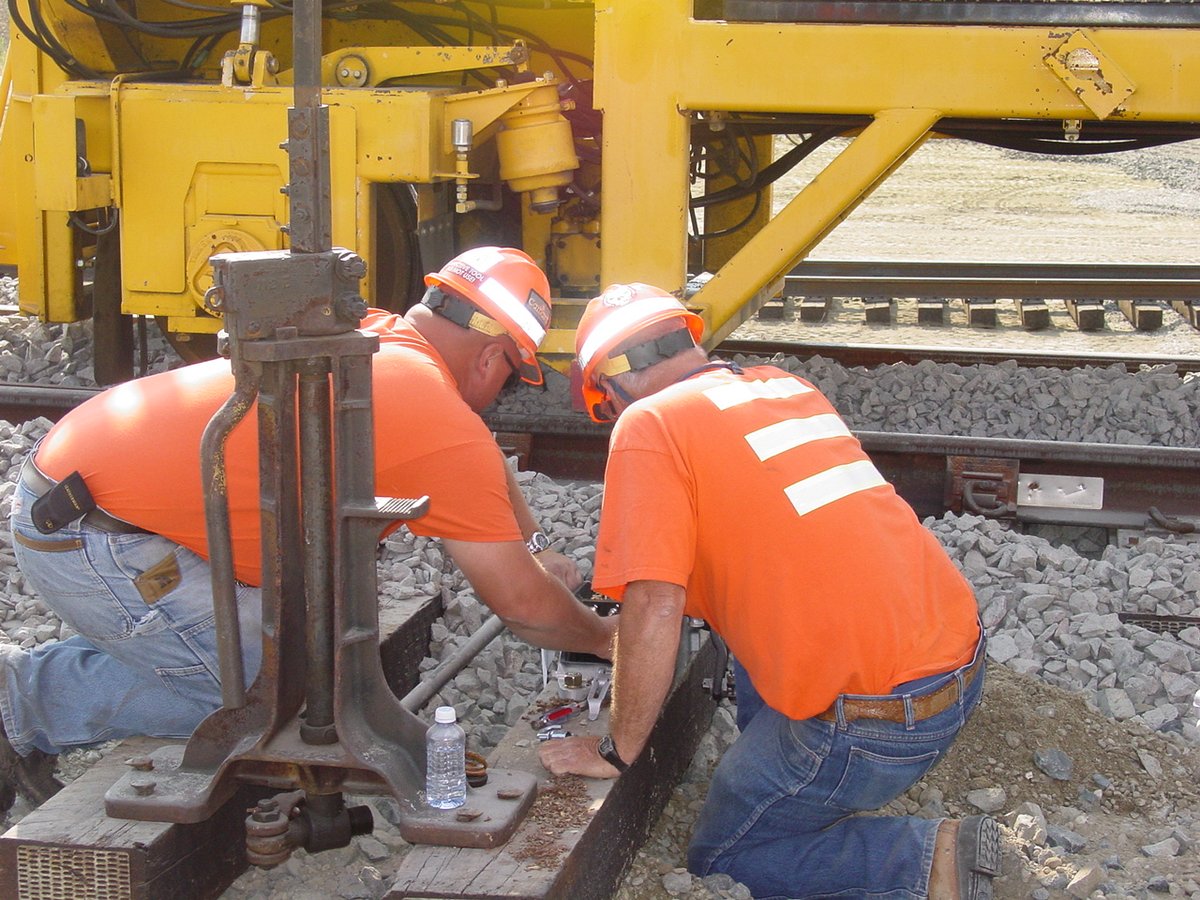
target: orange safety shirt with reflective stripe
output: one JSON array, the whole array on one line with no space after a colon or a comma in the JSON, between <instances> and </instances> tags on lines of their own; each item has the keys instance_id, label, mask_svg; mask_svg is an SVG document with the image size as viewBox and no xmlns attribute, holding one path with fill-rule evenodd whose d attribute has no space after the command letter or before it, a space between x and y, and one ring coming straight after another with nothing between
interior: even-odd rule
<instances>
[{"instance_id":1,"label":"orange safety shirt with reflective stripe","mask_svg":"<svg viewBox=\"0 0 1200 900\"><path fill-rule=\"evenodd\" d=\"M973 591L938 543L875 467L825 397L810 384L775 367L755 367L738 374L725 369L701 373L634 403L621 414L612 434L593 580L594 588L619 599L630 582L653 579L686 588L686 615L703 618L723 637L767 704L791 718L804 719L826 710L839 694L882 694L907 681L949 670L969 661L979 636Z\"/></svg>"},{"instance_id":2,"label":"orange safety shirt with reflective stripe","mask_svg":"<svg viewBox=\"0 0 1200 900\"><path fill-rule=\"evenodd\" d=\"M209 420L234 390L230 362L217 359L150 376L109 389L68 414L50 430L39 447L35 463L56 481L79 470L98 505L110 514L168 538L208 557L199 450L201 435ZM413 533L470 541L509 541L523 538L509 499L503 456L482 419L463 402L450 371L436 350L401 317L373 309L359 327L380 337L381 345L372 362L377 496L431 497L429 514L406 524ZM236 577L247 584L261 584L261 552L256 407L232 432L226 448L229 503ZM384 534L400 526L394 522Z\"/></svg>"}]
</instances>

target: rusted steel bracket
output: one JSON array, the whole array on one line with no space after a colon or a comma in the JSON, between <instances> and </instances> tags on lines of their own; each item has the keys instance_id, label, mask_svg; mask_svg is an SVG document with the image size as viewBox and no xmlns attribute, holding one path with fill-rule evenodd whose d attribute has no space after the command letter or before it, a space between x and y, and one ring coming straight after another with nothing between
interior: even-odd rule
<instances>
[{"instance_id":1,"label":"rusted steel bracket","mask_svg":"<svg viewBox=\"0 0 1200 900\"><path fill-rule=\"evenodd\" d=\"M1017 506L1017 485L1019 473L1019 462L1014 459L1004 459L948 456L946 461L945 508L960 513L969 513L994 518L1015 518Z\"/></svg>"}]
</instances>

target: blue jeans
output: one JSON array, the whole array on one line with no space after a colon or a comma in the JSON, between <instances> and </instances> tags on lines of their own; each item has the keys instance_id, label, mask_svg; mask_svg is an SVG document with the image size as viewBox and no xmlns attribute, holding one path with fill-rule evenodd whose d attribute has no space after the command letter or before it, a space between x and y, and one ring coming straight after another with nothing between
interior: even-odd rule
<instances>
[{"instance_id":1,"label":"blue jeans","mask_svg":"<svg viewBox=\"0 0 1200 900\"><path fill-rule=\"evenodd\" d=\"M135 735L185 739L221 702L210 567L201 556L156 534L110 534L76 522L48 536L37 531L28 513L35 496L23 485L18 485L11 516L15 554L23 574L40 596L78 635L26 651L10 646L0 653L0 716L13 747L23 755L35 747L49 753ZM237 586L244 665L248 683L255 677L261 660L261 595L258 588Z\"/></svg>"},{"instance_id":2,"label":"blue jeans","mask_svg":"<svg viewBox=\"0 0 1200 900\"><path fill-rule=\"evenodd\" d=\"M718 764L688 852L689 870L700 876L724 872L748 886L755 898L865 897L898 899L926 898L939 819L854 815L884 806L919 781L948 749L983 694L984 673L982 667L958 701L942 712L918 722L899 723L862 717L852 722L789 719L763 703L744 669L735 661L740 736ZM955 679L961 680L966 667L905 685L893 697L926 695ZM976 655L985 653L982 637Z\"/></svg>"}]
</instances>

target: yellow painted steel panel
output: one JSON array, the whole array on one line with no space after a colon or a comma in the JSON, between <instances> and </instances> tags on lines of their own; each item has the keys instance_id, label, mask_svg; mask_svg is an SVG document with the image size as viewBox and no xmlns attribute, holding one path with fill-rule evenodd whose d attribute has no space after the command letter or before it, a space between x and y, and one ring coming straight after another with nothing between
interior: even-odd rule
<instances>
[{"instance_id":1,"label":"yellow painted steel panel","mask_svg":"<svg viewBox=\"0 0 1200 900\"><path fill-rule=\"evenodd\" d=\"M441 107L440 92L408 90L380 89L364 90L322 91L323 101L333 106L346 106L356 112L358 155L356 161L359 177L369 181L392 182L397 181L428 182L435 166L444 169L452 165L448 156L443 160L440 150L441 137L437 130Z\"/></svg>"},{"instance_id":2,"label":"yellow painted steel panel","mask_svg":"<svg viewBox=\"0 0 1200 900\"><path fill-rule=\"evenodd\" d=\"M185 203L197 171L206 164L235 167L242 164L273 166L278 173L278 187L286 183L286 153L277 146L286 136L286 107L290 100L290 92L230 92L211 87L156 87L150 90L140 85L125 85L116 96L121 164L125 172L121 194L123 279L127 290L183 296L185 288ZM192 225L203 210L188 210Z\"/></svg>"},{"instance_id":3,"label":"yellow painted steel panel","mask_svg":"<svg viewBox=\"0 0 1200 900\"><path fill-rule=\"evenodd\" d=\"M685 108L772 111L801 110L812 113L871 114L881 109L933 107L952 117L1094 118L1086 104L1045 66L1044 61L1074 30L1083 32L1137 87L1116 116L1161 121L1194 121L1200 118L1200 29L1092 28L857 25L776 25L692 22L682 28L683 53L675 59L677 76L662 90Z\"/></svg>"},{"instance_id":4,"label":"yellow painted steel panel","mask_svg":"<svg viewBox=\"0 0 1200 900\"><path fill-rule=\"evenodd\" d=\"M231 92L212 87L195 88L180 95L173 89L126 86L120 91L118 117L122 166L139 177L125 177L122 194L124 220L122 250L125 312L171 316L175 327L192 315L205 319L198 305L212 277L206 260L214 253L231 250L277 249L287 245L280 228L287 220L287 202L280 190L287 182L287 154L279 145L286 137L286 110L291 101L290 90ZM355 249L359 239L356 116L354 107L330 105L331 219L333 243ZM208 324L198 320L199 330L212 330Z\"/></svg>"},{"instance_id":5,"label":"yellow painted steel panel","mask_svg":"<svg viewBox=\"0 0 1200 900\"><path fill-rule=\"evenodd\" d=\"M92 144L103 147L103 156L107 160L107 98L103 96L88 98L77 95L44 94L33 97L34 181L35 202L40 210L82 210L108 206L111 201L110 180L107 175L81 175L78 170L77 118L84 124L85 133L91 132L84 145L90 165ZM86 118L83 110L92 107L92 114ZM97 121L106 127L96 128Z\"/></svg>"}]
</instances>

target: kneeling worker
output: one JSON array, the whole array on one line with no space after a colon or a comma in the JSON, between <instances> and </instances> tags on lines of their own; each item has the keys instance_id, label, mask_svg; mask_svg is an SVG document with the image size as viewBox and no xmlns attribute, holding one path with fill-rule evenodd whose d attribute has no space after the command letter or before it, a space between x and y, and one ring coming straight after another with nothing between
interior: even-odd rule
<instances>
[{"instance_id":1,"label":"kneeling worker","mask_svg":"<svg viewBox=\"0 0 1200 900\"><path fill-rule=\"evenodd\" d=\"M614 421L593 575L593 589L621 600L610 735L546 742L539 751L550 772L614 778L641 754L671 686L682 615L704 618L734 654L739 737L718 765L689 850L689 869L699 876L724 872L748 886L755 897L886 896L987 899L1000 861L996 821L979 815L962 821L855 815L884 806L921 779L946 752L978 702L984 686L985 651L973 593L944 551L875 467L825 397L809 383L777 368L710 361L699 344L704 324L673 297L646 284L614 285L589 304L578 327L576 346L587 408L595 421Z\"/></svg>"},{"instance_id":2,"label":"kneeling worker","mask_svg":"<svg viewBox=\"0 0 1200 900\"><path fill-rule=\"evenodd\" d=\"M41 802L59 787L53 775L55 753L133 735L185 738L222 702L198 449L204 427L234 390L230 362L216 359L113 387L68 414L50 430L23 466L11 516L16 557L30 585L78 635L30 650L0 644L0 807L9 808L17 791L32 803ZM479 416L512 377L540 384L541 372L535 355L550 322L549 288L543 271L519 249L487 247L466 251L426 278L428 292L404 317L373 309L359 327L380 337L381 347L373 357L376 493L385 496L431 496L430 511L407 525L414 534L438 537L480 597L518 636L536 645L608 656L614 624L595 615L570 593L581 581L575 565L548 547L488 427ZM260 664L261 562L257 416L253 410L232 432L226 448L226 471L245 672L251 682ZM75 473L81 477L98 508L58 528L34 515L35 504Z\"/></svg>"}]
</instances>

